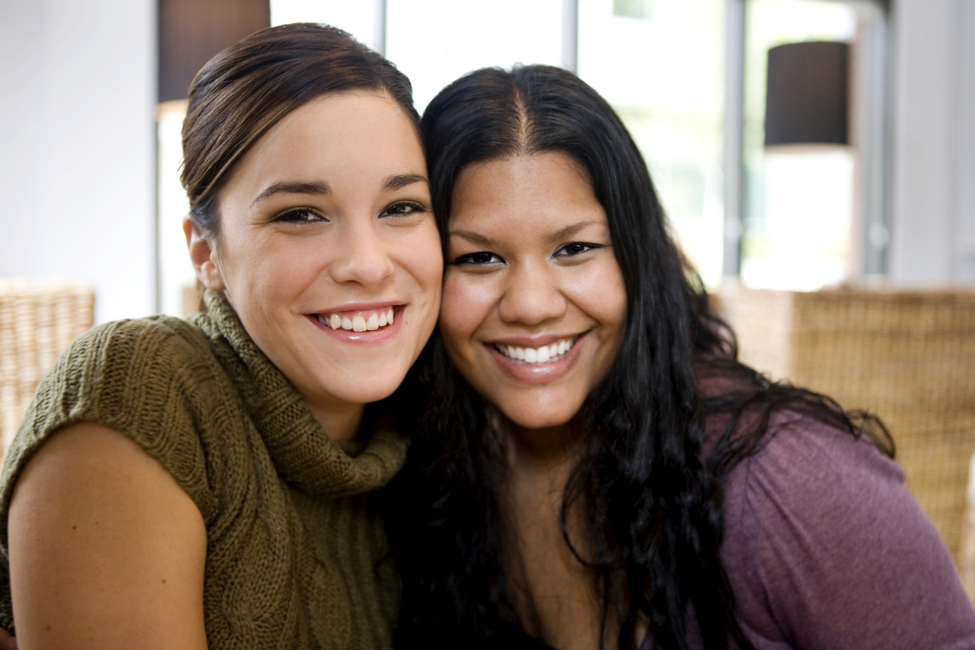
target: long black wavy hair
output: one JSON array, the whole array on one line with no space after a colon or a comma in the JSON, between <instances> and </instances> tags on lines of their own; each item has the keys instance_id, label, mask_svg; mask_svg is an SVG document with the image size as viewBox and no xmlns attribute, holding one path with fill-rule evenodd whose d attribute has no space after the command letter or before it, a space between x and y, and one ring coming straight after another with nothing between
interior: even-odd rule
<instances>
[{"instance_id":1,"label":"long black wavy hair","mask_svg":"<svg viewBox=\"0 0 975 650\"><path fill-rule=\"evenodd\" d=\"M618 116L600 95L568 71L546 66L526 66L507 71L483 68L447 86L429 105L422 119L435 214L445 243L454 185L461 171L470 165L520 154L558 152L570 156L587 171L595 195L607 214L613 248L626 285L627 315L621 351L607 376L576 417L585 445L564 491L562 513L563 537L579 561L590 567L603 606L601 639L618 637L620 649L640 647L640 630L649 628L656 648L686 648L689 606L693 606L707 648L750 647L736 620L734 598L718 556L722 535L722 480L736 463L762 447L771 413L781 407L802 411L859 435L863 426L825 397L769 381L737 361L733 332L711 313L706 292L668 233L665 218L643 158ZM515 607L511 577L516 561L501 497L506 472L505 453L492 419L497 415L458 373L435 334L431 362L421 375L433 396L406 468L392 491L401 502L387 514L387 524L405 589L397 642L401 647L469 644L473 638L497 642L513 627L531 628L530 615ZM579 512L591 537L585 553L572 547L566 521L568 512ZM706 461L703 452L706 419L727 412L727 426ZM717 378L728 390L706 395L702 383ZM875 438L892 455L892 447L880 424Z\"/></svg>"}]
</instances>

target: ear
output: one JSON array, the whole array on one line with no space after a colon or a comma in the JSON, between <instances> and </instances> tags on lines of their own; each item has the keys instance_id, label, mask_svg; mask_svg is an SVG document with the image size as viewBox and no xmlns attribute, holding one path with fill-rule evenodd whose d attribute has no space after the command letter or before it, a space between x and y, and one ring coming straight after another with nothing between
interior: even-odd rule
<instances>
[{"instance_id":1,"label":"ear","mask_svg":"<svg viewBox=\"0 0 975 650\"><path fill-rule=\"evenodd\" d=\"M215 291L223 291L225 287L215 256L215 251L210 241L201 234L189 216L183 218L183 228L186 239L191 261L197 277L206 288Z\"/></svg>"}]
</instances>

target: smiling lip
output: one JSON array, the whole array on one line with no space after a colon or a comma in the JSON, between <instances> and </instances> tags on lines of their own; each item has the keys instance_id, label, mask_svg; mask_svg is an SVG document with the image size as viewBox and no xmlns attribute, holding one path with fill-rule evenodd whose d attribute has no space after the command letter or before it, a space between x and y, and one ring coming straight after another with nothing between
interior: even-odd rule
<instances>
[{"instance_id":1,"label":"smiling lip","mask_svg":"<svg viewBox=\"0 0 975 650\"><path fill-rule=\"evenodd\" d=\"M318 329L341 341L351 343L381 343L394 338L401 328L405 305L389 303L343 305L338 308L305 315Z\"/></svg>"},{"instance_id":2,"label":"smiling lip","mask_svg":"<svg viewBox=\"0 0 975 650\"><path fill-rule=\"evenodd\" d=\"M554 381L567 373L578 357L588 331L581 334L540 337L531 339L513 338L496 341L485 344L492 357L506 374L519 382L533 384L540 384ZM551 353L554 346L555 354Z\"/></svg>"}]
</instances>

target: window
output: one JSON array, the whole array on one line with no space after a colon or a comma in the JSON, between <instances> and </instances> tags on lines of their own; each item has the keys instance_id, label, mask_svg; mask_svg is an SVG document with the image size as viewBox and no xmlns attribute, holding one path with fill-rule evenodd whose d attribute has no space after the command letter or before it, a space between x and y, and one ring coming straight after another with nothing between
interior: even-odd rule
<instances>
[{"instance_id":1,"label":"window","mask_svg":"<svg viewBox=\"0 0 975 650\"><path fill-rule=\"evenodd\" d=\"M744 171L744 209L740 272L743 283L756 287L797 290L816 290L826 285L839 284L866 273L883 271L882 251L886 245L886 231L883 220L884 204L882 82L879 90L870 84L884 77L883 47L876 57L877 23L883 24L883 15L875 5L805 0L748 0L746 5L743 157ZM851 43L851 145L763 148L768 50L774 46L804 41L837 41Z\"/></svg>"},{"instance_id":2,"label":"window","mask_svg":"<svg viewBox=\"0 0 975 650\"><path fill-rule=\"evenodd\" d=\"M578 69L580 76L598 90L620 115L643 154L676 238L709 287L721 281L724 215L722 170L724 105L724 0L579 0Z\"/></svg>"}]
</instances>

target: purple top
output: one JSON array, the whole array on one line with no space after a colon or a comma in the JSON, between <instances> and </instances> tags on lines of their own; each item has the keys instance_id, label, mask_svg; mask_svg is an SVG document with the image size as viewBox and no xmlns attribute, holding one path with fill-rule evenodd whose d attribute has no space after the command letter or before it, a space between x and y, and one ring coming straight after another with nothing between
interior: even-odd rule
<instances>
[{"instance_id":1,"label":"purple top","mask_svg":"<svg viewBox=\"0 0 975 650\"><path fill-rule=\"evenodd\" d=\"M904 484L904 471L871 443L808 417L785 411L774 414L762 449L733 468L725 484L724 518L725 534L719 554L735 595L738 614L745 634L757 650L975 650L975 615L944 542ZM510 639L484 646L538 650L549 647L514 627ZM711 448L728 418L714 417L708 423L706 454ZM703 649L699 628L692 614L687 641L691 650ZM652 639L645 640L643 650L652 648Z\"/></svg>"},{"instance_id":2,"label":"purple top","mask_svg":"<svg viewBox=\"0 0 975 650\"><path fill-rule=\"evenodd\" d=\"M758 650L817 649L950 649L975 648L975 615L945 544L904 484L904 471L869 443L806 417L787 412L773 416L770 437L762 450L733 469L725 487L725 537L719 554L732 586L743 630ZM697 628L690 631L690 648L703 648ZM713 422L708 437L713 442L721 423Z\"/></svg>"}]
</instances>

